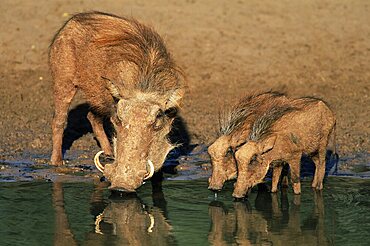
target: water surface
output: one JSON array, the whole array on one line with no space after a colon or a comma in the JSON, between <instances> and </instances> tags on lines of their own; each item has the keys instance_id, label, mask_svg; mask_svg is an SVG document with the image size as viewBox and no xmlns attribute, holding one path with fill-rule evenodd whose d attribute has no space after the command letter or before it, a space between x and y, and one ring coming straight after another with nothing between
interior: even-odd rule
<instances>
[{"instance_id":1,"label":"water surface","mask_svg":"<svg viewBox=\"0 0 370 246\"><path fill-rule=\"evenodd\" d=\"M0 245L174 245L346 245L367 245L370 234L370 196L369 192L370 180L339 177L328 177L323 193L310 190L310 179L304 179L301 196L293 195L290 189L280 191L277 195L266 192L254 192L249 195L248 200L235 202L232 198L232 183L228 183L223 191L215 198L212 192L207 191L207 180L164 180L162 189L153 190L149 182L138 190L137 196L114 196L105 187L104 183L94 184L90 182L67 183L57 182L22 182L0 183L0 212L2 219L0 226Z\"/></svg>"}]
</instances>

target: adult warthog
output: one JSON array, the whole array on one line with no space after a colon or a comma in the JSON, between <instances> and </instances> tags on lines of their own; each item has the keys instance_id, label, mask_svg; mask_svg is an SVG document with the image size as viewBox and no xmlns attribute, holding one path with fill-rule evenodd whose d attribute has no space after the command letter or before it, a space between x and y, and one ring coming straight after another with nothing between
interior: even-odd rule
<instances>
[{"instance_id":1,"label":"adult warthog","mask_svg":"<svg viewBox=\"0 0 370 246\"><path fill-rule=\"evenodd\" d=\"M54 82L55 113L52 124L53 138L53 149L51 159L53 165L62 165L62 140L68 109L73 98L77 91L81 90L90 106L90 110L87 116L92 126L93 131L106 155L114 156L114 163L102 166L97 155L95 159L98 167L111 182L110 189L132 192L142 185L144 179L149 178L153 173L161 168L168 152L175 147L166 139L184 93L184 80L180 70L167 50L161 37L152 29L135 20L97 12L76 14L61 28L52 41L49 57L51 71ZM112 148L103 127L103 121L107 117L113 124L115 131Z\"/></svg>"}]
</instances>

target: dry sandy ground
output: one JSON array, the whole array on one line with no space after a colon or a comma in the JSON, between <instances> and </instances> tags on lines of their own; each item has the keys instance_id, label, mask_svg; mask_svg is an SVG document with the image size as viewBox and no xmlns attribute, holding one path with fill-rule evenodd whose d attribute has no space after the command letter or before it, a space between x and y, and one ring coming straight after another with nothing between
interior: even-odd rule
<instances>
[{"instance_id":1,"label":"dry sandy ground","mask_svg":"<svg viewBox=\"0 0 370 246\"><path fill-rule=\"evenodd\" d=\"M370 2L366 0L351 1L327 0L277 1L273 0L237 1L192 0L170 1L159 0L149 1L83 1L66 0L60 1L2 0L0 6L0 115L0 160L38 158L48 158L51 151L51 133L50 124L53 112L51 82L47 64L48 45L57 29L74 13L83 11L96 10L134 17L155 28L164 38L170 51L188 76L189 88L181 114L187 124L192 143L211 143L216 137L218 105L235 99L248 92L272 89L282 91L294 96L310 95L325 99L337 114L337 142L340 156L351 156L360 154L369 162L369 124L370 48ZM98 149L91 133L74 142L71 150L85 152L89 155ZM80 98L74 102L74 107L82 102Z\"/></svg>"}]
</instances>

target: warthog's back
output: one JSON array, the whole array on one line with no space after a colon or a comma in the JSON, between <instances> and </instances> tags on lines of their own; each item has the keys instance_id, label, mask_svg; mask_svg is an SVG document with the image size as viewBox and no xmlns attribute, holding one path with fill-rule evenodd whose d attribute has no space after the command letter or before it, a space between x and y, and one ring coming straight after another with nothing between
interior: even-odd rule
<instances>
[{"instance_id":1,"label":"warthog's back","mask_svg":"<svg viewBox=\"0 0 370 246\"><path fill-rule=\"evenodd\" d=\"M97 12L76 14L57 33L50 47L50 65L53 77L63 78L83 91L89 103L102 114L108 114L113 103L113 98L105 87L104 78L112 81L124 96L129 96L137 91L152 93L162 95L169 91L183 87L180 73L167 50L161 37L152 29L134 20Z\"/></svg>"},{"instance_id":2,"label":"warthog's back","mask_svg":"<svg viewBox=\"0 0 370 246\"><path fill-rule=\"evenodd\" d=\"M335 124L335 117L333 113L324 102L316 99L309 99L309 101L303 102L305 101L298 102L299 109L287 113L272 126L271 132L275 132L288 138L295 144L302 147L306 152L315 151L317 148L322 138L327 138Z\"/></svg>"}]
</instances>

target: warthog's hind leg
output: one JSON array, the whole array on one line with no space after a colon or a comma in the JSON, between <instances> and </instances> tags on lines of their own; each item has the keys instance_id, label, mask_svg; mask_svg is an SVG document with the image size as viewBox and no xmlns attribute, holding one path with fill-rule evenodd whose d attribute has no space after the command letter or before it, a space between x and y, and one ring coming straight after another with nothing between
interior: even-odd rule
<instances>
[{"instance_id":1,"label":"warthog's hind leg","mask_svg":"<svg viewBox=\"0 0 370 246\"><path fill-rule=\"evenodd\" d=\"M51 165L63 165L62 156L62 145L63 135L65 123L67 119L68 111L70 104L77 90L71 82L61 83L62 84L55 85L54 92L54 99L55 111L52 124L52 137L53 147L51 159Z\"/></svg>"},{"instance_id":2,"label":"warthog's hind leg","mask_svg":"<svg viewBox=\"0 0 370 246\"><path fill-rule=\"evenodd\" d=\"M294 194L300 194L301 192L300 173L300 163L301 157L302 156L298 155L297 156L290 160L289 162L291 173L291 180L293 188Z\"/></svg>"},{"instance_id":3,"label":"warthog's hind leg","mask_svg":"<svg viewBox=\"0 0 370 246\"><path fill-rule=\"evenodd\" d=\"M325 170L326 162L325 157L326 159L326 145L322 145L324 146L320 146L320 148L318 154L312 158L316 166L314 177L312 184L312 187L318 190L324 189L323 188L323 181L325 174Z\"/></svg>"}]
</instances>

